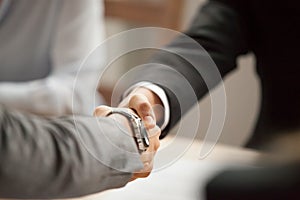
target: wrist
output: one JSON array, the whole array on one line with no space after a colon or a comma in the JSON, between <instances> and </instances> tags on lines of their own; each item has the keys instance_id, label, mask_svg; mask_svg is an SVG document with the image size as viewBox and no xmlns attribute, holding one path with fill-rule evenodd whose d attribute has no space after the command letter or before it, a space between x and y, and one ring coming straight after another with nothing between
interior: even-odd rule
<instances>
[{"instance_id":1,"label":"wrist","mask_svg":"<svg viewBox=\"0 0 300 200\"><path fill-rule=\"evenodd\" d=\"M134 135L132 130L131 125L127 118L124 116L120 114L114 113L106 117L113 119L115 122L115 126L117 126L117 127L121 132L121 134L124 134L132 138L133 139L134 139ZM137 149L138 151L138 148Z\"/></svg>"},{"instance_id":2,"label":"wrist","mask_svg":"<svg viewBox=\"0 0 300 200\"><path fill-rule=\"evenodd\" d=\"M141 153L147 150L150 145L150 143L147 131L142 121L139 116L132 111L132 110L124 108L114 108L116 109L112 109L106 116L109 116L113 114L117 114L122 116L122 117L126 119L127 123L130 126L131 134L134 139L139 151L139 153Z\"/></svg>"}]
</instances>

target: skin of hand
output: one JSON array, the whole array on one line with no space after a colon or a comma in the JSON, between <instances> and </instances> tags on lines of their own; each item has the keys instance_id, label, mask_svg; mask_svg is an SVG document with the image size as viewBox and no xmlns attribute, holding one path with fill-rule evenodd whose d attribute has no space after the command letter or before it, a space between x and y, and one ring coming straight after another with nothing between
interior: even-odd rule
<instances>
[{"instance_id":1,"label":"skin of hand","mask_svg":"<svg viewBox=\"0 0 300 200\"><path fill-rule=\"evenodd\" d=\"M143 121L145 125L145 127L150 129L154 127L156 124L156 122L161 121L163 118L163 105L159 97L154 93L150 90L146 88L141 87L134 90L125 98L123 100L119 105L118 107L126 107L131 109L135 111Z\"/></svg>"},{"instance_id":2,"label":"skin of hand","mask_svg":"<svg viewBox=\"0 0 300 200\"><path fill-rule=\"evenodd\" d=\"M144 166L144 168L138 171L134 172L132 177L130 181L132 181L138 178L144 178L149 176L153 168L153 163L154 157L160 145L160 142L159 137L161 133L160 128L154 124L155 125L150 127L152 128L149 128L145 126L147 130L150 143L150 145L147 150L147 151L142 153L140 157L141 160ZM129 123L127 119L123 116L119 114L113 114L108 116L108 117L112 118L125 125L126 130L127 129L128 133L132 133L132 131ZM94 112L94 116L101 117L105 117L111 111L111 107L105 106L100 106L96 108ZM133 111L129 109L130 112L135 112Z\"/></svg>"}]
</instances>

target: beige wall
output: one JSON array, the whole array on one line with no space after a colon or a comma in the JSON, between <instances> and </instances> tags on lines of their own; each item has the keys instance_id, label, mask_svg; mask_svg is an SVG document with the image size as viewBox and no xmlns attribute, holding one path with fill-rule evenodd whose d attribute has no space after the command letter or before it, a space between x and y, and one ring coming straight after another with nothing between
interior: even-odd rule
<instances>
[{"instance_id":1,"label":"beige wall","mask_svg":"<svg viewBox=\"0 0 300 200\"><path fill-rule=\"evenodd\" d=\"M219 141L226 144L237 145L241 145L245 143L249 137L256 119L260 104L260 91L259 82L254 71L254 59L253 55L248 55L239 59L239 65L237 69L226 77L224 81L227 99L227 109L226 118L222 134ZM201 100L198 106L200 110L200 118L201 118L198 131L198 138L204 138L210 119L210 98L208 94L203 100ZM189 123L189 120L193 120L191 112L195 112L196 107L195 105L194 111L191 111L184 119L184 123ZM217 91L220 88L216 88Z\"/></svg>"}]
</instances>

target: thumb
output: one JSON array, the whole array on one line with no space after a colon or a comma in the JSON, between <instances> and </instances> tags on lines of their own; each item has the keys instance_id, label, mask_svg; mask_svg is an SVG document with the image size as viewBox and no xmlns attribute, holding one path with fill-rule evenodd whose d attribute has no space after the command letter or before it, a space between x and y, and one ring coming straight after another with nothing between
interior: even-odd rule
<instances>
[{"instance_id":1,"label":"thumb","mask_svg":"<svg viewBox=\"0 0 300 200\"><path fill-rule=\"evenodd\" d=\"M133 95L132 95L129 101L129 108L130 108L137 112L137 113L143 121L146 127L146 128L150 129L155 127L156 123L154 112L150 103L145 95L139 94L135 94Z\"/></svg>"},{"instance_id":2,"label":"thumb","mask_svg":"<svg viewBox=\"0 0 300 200\"><path fill-rule=\"evenodd\" d=\"M103 117L107 116L111 110L111 107L106 106L102 105L102 106L95 107L97 108L95 109L93 114L94 116Z\"/></svg>"}]
</instances>

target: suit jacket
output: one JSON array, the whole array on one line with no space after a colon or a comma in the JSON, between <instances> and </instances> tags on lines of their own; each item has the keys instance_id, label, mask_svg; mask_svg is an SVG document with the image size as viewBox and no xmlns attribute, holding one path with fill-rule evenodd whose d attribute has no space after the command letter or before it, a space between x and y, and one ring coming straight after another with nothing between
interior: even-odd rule
<instances>
[{"instance_id":1,"label":"suit jacket","mask_svg":"<svg viewBox=\"0 0 300 200\"><path fill-rule=\"evenodd\" d=\"M39 117L26 115L15 111L8 110L4 107L0 105L0 198L12 198L16 199L27 198L33 199L50 198L62 198L80 196L98 192L108 189L124 186L131 179L131 173L142 168L143 166L140 160L134 140L121 132L112 119L106 118L97 118L77 116L52 119L47 119Z\"/></svg>"},{"instance_id":2,"label":"suit jacket","mask_svg":"<svg viewBox=\"0 0 300 200\"><path fill-rule=\"evenodd\" d=\"M260 0L243 1L239 0L210 0L200 9L190 27L185 33L201 45L208 53L215 63L222 77L224 77L236 68L236 61L238 56L251 52L256 55L257 73L261 80L262 94L262 108L256 129L257 137L261 136L262 132L267 133L279 132L288 129L299 128L300 116L300 87L298 82L300 69L299 63L297 59L300 45L300 9L293 0L282 1ZM183 82L187 80L200 100L206 94L209 89L198 71L206 67L204 62L192 67L183 57L191 57L201 54L194 49L189 47L180 36L160 52L150 61L170 66L170 70L154 64L135 76L136 82L141 81L147 81L155 83L164 88L169 99L171 113L169 126L162 135L163 136L175 125L184 113L192 107L197 101L193 100L187 92ZM217 85L222 80L213 78L213 85ZM179 103L178 97L182 98L185 100ZM167 52L168 49L172 49L173 53ZM180 73L173 73L174 69ZM178 53L183 56L174 55Z\"/></svg>"}]
</instances>

